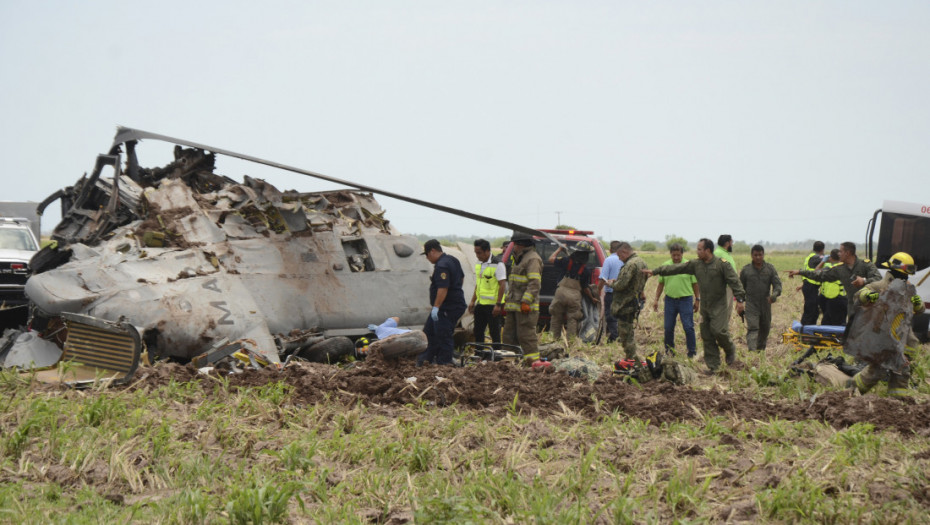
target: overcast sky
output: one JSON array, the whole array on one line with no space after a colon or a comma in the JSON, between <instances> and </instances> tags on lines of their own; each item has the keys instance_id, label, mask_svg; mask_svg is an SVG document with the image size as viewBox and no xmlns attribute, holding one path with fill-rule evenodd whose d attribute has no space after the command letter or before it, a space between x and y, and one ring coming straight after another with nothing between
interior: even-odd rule
<instances>
[{"instance_id":1,"label":"overcast sky","mask_svg":"<svg viewBox=\"0 0 930 525\"><path fill-rule=\"evenodd\" d=\"M819 239L862 241L867 220L884 199L930 203L930 2L785 1L773 2L471 1L47 2L0 0L0 151L4 168L2 200L39 200L78 179L108 147L118 124L208 144L533 227L553 227L559 220L611 240L660 239L673 233L691 240L726 233L746 242ZM392 223L405 233L504 236L502 229L380 197ZM240 180L243 173L264 178L280 188L313 191L333 189L328 183L239 162L221 161L218 171ZM143 166L168 163L170 151L147 141L139 147Z\"/></svg>"}]
</instances>

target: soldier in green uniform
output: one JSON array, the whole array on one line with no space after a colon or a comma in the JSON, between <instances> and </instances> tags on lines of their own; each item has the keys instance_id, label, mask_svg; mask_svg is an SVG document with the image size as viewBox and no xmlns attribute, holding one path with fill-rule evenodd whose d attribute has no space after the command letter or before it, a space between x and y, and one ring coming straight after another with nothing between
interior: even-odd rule
<instances>
[{"instance_id":1,"label":"soldier in green uniform","mask_svg":"<svg viewBox=\"0 0 930 525\"><path fill-rule=\"evenodd\" d=\"M799 275L819 282L840 281L845 289L848 303L847 324L854 314L856 305L855 301L859 290L867 284L881 280L881 276L874 264L857 258L855 243L846 241L842 243L839 249L840 260L843 264L819 270L812 270L806 269L789 271L789 278Z\"/></svg>"},{"instance_id":2,"label":"soldier in green uniform","mask_svg":"<svg viewBox=\"0 0 930 525\"><path fill-rule=\"evenodd\" d=\"M782 293L782 284L773 265L764 261L764 248L758 244L751 247L751 254L752 262L741 269L740 276L740 281L746 291L746 302L745 319L747 327L746 345L750 351L761 351L765 350L772 320L772 305Z\"/></svg>"},{"instance_id":3,"label":"soldier in green uniform","mask_svg":"<svg viewBox=\"0 0 930 525\"><path fill-rule=\"evenodd\" d=\"M629 243L621 242L616 254L624 264L615 280L609 281L608 285L614 290L614 294L611 306L611 313L618 321L618 339L621 343L626 357L635 360L635 366L641 367L641 360L636 354L637 349L633 335L633 325L639 311L644 288L647 277L644 272L647 268L645 261L636 254Z\"/></svg>"},{"instance_id":4,"label":"soldier in green uniform","mask_svg":"<svg viewBox=\"0 0 930 525\"><path fill-rule=\"evenodd\" d=\"M712 373L720 367L720 346L724 351L727 364L734 364L736 357L735 347L729 335L728 327L727 288L731 289L737 301L737 312L742 313L745 308L745 292L732 265L713 255L714 242L703 237L697 244L697 258L684 263L662 266L652 270L644 270L645 275L675 275L684 273L695 275L701 292L702 301L700 330L704 353L705 362Z\"/></svg>"}]
</instances>

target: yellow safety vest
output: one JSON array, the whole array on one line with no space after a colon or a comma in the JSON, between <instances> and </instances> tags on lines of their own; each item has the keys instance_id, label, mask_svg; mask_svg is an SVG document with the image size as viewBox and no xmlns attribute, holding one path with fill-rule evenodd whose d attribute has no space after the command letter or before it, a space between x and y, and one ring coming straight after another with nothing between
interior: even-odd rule
<instances>
[{"instance_id":1,"label":"yellow safety vest","mask_svg":"<svg viewBox=\"0 0 930 525\"><path fill-rule=\"evenodd\" d=\"M803 264L802 269L809 270L813 270L809 265L811 258L819 255L815 252L810 253L805 259ZM821 283L817 281L802 276L802 279L805 281L819 286Z\"/></svg>"},{"instance_id":2,"label":"yellow safety vest","mask_svg":"<svg viewBox=\"0 0 930 525\"><path fill-rule=\"evenodd\" d=\"M491 305L496 304L499 290L499 283L496 277L497 264L492 259L487 265L483 272L481 269L482 263L478 262L475 266L477 303L483 305Z\"/></svg>"},{"instance_id":3,"label":"yellow safety vest","mask_svg":"<svg viewBox=\"0 0 930 525\"><path fill-rule=\"evenodd\" d=\"M820 293L827 299L832 299L841 296L846 296L846 293L841 281L837 280L838 281L824 282L821 285ZM828 263L823 264L824 269L828 269L842 263Z\"/></svg>"}]
</instances>

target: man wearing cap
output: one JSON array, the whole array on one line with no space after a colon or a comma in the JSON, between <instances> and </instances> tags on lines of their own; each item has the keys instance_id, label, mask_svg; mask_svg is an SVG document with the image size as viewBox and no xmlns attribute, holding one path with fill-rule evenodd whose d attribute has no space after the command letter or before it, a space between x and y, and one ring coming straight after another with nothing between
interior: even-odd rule
<instances>
[{"instance_id":1,"label":"man wearing cap","mask_svg":"<svg viewBox=\"0 0 930 525\"><path fill-rule=\"evenodd\" d=\"M538 341L536 329L539 313L539 295L541 288L541 277L544 263L536 251L533 237L527 233L515 232L512 237L513 247L512 264L508 281L505 305L506 317L502 335L503 343L511 345L519 345L526 357L532 359L538 357Z\"/></svg>"},{"instance_id":2,"label":"man wearing cap","mask_svg":"<svg viewBox=\"0 0 930 525\"><path fill-rule=\"evenodd\" d=\"M417 364L429 363L453 365L454 333L455 325L466 310L463 288L464 273L458 260L444 253L438 240L432 239L425 242L423 254L434 266L429 292L432 307L423 329L427 337L428 344L426 350L417 357Z\"/></svg>"},{"instance_id":3,"label":"man wearing cap","mask_svg":"<svg viewBox=\"0 0 930 525\"><path fill-rule=\"evenodd\" d=\"M587 296L594 304L598 302L594 297L588 286L592 277L592 270L587 264L589 254L593 251L593 247L588 241L580 241L575 245L572 253L567 257L558 258L558 255L564 251L565 247L560 245L556 251L549 257L548 262L560 271L560 276L553 300L549 308L551 317L550 326L550 331L554 338L561 338L564 327L568 341L574 340L578 333L579 322L584 318L582 307L582 295Z\"/></svg>"}]
</instances>

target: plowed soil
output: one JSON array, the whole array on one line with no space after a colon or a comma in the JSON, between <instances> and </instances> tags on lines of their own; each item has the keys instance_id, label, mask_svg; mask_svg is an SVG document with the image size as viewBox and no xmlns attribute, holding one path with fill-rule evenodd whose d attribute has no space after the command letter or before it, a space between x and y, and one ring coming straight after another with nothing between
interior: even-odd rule
<instances>
[{"instance_id":1,"label":"plowed soil","mask_svg":"<svg viewBox=\"0 0 930 525\"><path fill-rule=\"evenodd\" d=\"M250 370L229 377L230 387L260 386L273 381L283 381L292 388L291 403L314 404L327 398L349 404L361 402L374 406L388 407L416 403L440 406L451 405L496 414L516 410L541 416L568 411L592 418L604 417L614 413L646 420L655 425L700 419L709 415L766 421L772 419L793 421L819 420L840 429L861 422L873 424L876 429L892 429L902 433L930 437L930 404L841 391L826 393L805 401L776 403L725 391L726 377L714 378L718 386L696 388L657 381L640 385L630 384L620 377L606 374L593 383L550 369L531 369L500 363L461 368L430 366L417 368L412 361L383 361L372 359L347 369L322 364L300 363L282 370ZM170 365L138 370L135 386L158 386L169 381L198 380L199 375L194 368Z\"/></svg>"}]
</instances>

